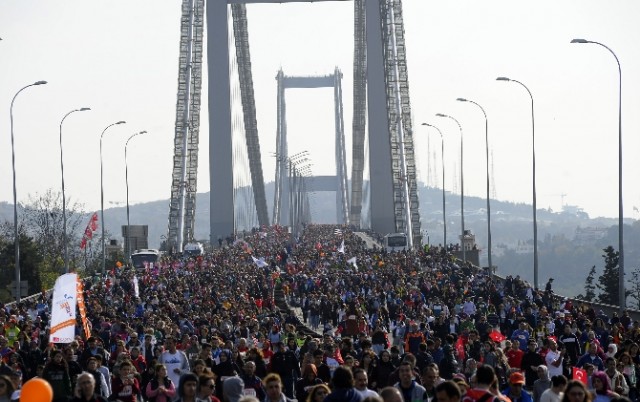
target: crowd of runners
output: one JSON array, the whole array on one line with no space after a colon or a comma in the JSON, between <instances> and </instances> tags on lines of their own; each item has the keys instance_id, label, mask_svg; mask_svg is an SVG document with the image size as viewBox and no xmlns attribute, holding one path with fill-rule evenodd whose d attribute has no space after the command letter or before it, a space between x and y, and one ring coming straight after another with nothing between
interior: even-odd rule
<instances>
[{"instance_id":1,"label":"crowd of runners","mask_svg":"<svg viewBox=\"0 0 640 402\"><path fill-rule=\"evenodd\" d=\"M305 401L482 402L505 401L522 402L638 400L637 377L640 366L640 325L626 314L608 316L585 303L577 304L554 297L551 278L544 290L536 290L518 277L499 280L486 271L455 259L445 247L427 246L410 251L388 253L379 248L368 248L363 239L347 227L310 224L294 242L285 228L271 227L253 231L208 254L188 259L167 256L153 266L138 270L116 266L105 276L85 279L85 301L91 333L87 338L78 322L76 339L67 345L49 343L49 300L42 298L0 308L0 402L18 400L21 386L34 376L47 380L53 389L54 402L81 401L163 402L174 401Z\"/></svg>"}]
</instances>

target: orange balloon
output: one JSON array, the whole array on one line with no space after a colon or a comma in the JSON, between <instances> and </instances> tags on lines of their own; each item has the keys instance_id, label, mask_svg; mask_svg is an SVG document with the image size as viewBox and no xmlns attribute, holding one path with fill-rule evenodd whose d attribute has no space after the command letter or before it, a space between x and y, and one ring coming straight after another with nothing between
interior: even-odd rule
<instances>
[{"instance_id":1,"label":"orange balloon","mask_svg":"<svg viewBox=\"0 0 640 402\"><path fill-rule=\"evenodd\" d=\"M24 402L51 402L53 399L53 391L51 385L47 381L40 378L33 378L25 383L22 387L19 401Z\"/></svg>"}]
</instances>

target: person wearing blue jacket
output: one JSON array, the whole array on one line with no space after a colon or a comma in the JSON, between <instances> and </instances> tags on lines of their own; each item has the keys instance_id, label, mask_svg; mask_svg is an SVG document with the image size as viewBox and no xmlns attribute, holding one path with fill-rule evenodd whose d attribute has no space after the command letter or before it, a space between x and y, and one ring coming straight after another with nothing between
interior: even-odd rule
<instances>
[{"instance_id":1,"label":"person wearing blue jacket","mask_svg":"<svg viewBox=\"0 0 640 402\"><path fill-rule=\"evenodd\" d=\"M509 378L509 386L502 391L505 396L509 397L512 402L533 402L533 398L527 391L523 389L525 382L525 377L523 373L519 372L513 372Z\"/></svg>"}]
</instances>

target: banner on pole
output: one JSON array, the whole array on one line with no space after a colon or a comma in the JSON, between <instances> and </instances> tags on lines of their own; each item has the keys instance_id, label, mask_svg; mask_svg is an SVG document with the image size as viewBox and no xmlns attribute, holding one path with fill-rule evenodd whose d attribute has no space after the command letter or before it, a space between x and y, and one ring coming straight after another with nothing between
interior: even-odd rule
<instances>
[{"instance_id":1,"label":"banner on pole","mask_svg":"<svg viewBox=\"0 0 640 402\"><path fill-rule=\"evenodd\" d=\"M51 313L51 324L49 340L50 343L69 343L74 340L75 334L76 315L77 293L77 274L73 273L69 273L58 277L55 283L53 293Z\"/></svg>"}]
</instances>

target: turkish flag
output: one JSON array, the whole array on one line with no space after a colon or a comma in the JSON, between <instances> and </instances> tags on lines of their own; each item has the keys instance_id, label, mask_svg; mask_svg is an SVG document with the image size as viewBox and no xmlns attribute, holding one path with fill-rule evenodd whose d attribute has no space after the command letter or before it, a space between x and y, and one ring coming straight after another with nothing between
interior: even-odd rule
<instances>
[{"instance_id":1,"label":"turkish flag","mask_svg":"<svg viewBox=\"0 0 640 402\"><path fill-rule=\"evenodd\" d=\"M489 334L489 338L493 340L494 342L499 343L506 339L506 338L500 331L494 330Z\"/></svg>"},{"instance_id":2,"label":"turkish flag","mask_svg":"<svg viewBox=\"0 0 640 402\"><path fill-rule=\"evenodd\" d=\"M587 371L583 369L576 367L572 367L572 379L577 380L581 382L586 385L587 383Z\"/></svg>"},{"instance_id":3,"label":"turkish flag","mask_svg":"<svg viewBox=\"0 0 640 402\"><path fill-rule=\"evenodd\" d=\"M92 231L96 231L98 227L98 218L97 213L94 212L94 213L91 218L89 225Z\"/></svg>"}]
</instances>

